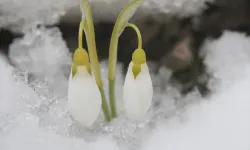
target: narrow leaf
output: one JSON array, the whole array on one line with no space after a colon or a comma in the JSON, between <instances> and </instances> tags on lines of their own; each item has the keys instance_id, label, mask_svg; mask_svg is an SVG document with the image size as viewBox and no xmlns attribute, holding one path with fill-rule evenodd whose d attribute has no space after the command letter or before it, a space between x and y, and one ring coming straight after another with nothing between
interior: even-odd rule
<instances>
[{"instance_id":1,"label":"narrow leaf","mask_svg":"<svg viewBox=\"0 0 250 150\"><path fill-rule=\"evenodd\" d=\"M124 30L124 26L134 14L136 11L142 4L144 0L134 0L132 1L128 4L123 9L119 15L116 21L116 23L114 29L115 31L116 29L119 35L120 37L120 35L123 31Z\"/></svg>"}]
</instances>

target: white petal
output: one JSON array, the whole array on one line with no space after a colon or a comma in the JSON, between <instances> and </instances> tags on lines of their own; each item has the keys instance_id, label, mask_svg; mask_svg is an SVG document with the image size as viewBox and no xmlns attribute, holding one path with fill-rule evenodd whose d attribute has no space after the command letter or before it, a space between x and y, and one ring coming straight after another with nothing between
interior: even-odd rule
<instances>
[{"instance_id":1,"label":"white petal","mask_svg":"<svg viewBox=\"0 0 250 150\"><path fill-rule=\"evenodd\" d=\"M132 67L133 63L131 62L129 66L127 74L125 80L123 94L123 99L125 112L128 118L132 120L139 120L143 118L146 114L151 105L153 94L153 90L152 81L149 72L147 64L142 65L142 69L135 80L132 71Z\"/></svg>"},{"instance_id":2,"label":"white petal","mask_svg":"<svg viewBox=\"0 0 250 150\"><path fill-rule=\"evenodd\" d=\"M82 125L86 127L91 127L92 125L98 117L100 113L101 109L101 106L102 102L100 93L98 88L94 79L87 71L86 67L78 67L78 68L77 72L73 78L71 74L69 79L68 96L68 104L69 110L74 119L80 123Z\"/></svg>"}]
</instances>

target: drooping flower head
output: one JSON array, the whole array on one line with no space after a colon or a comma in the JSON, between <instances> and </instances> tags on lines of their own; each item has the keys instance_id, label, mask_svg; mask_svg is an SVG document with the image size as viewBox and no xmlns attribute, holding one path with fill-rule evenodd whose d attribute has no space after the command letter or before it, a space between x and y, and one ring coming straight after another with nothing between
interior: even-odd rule
<instances>
[{"instance_id":1,"label":"drooping flower head","mask_svg":"<svg viewBox=\"0 0 250 150\"><path fill-rule=\"evenodd\" d=\"M80 66L85 66L89 74L91 75L91 70L90 66L89 59L87 51L82 48L79 48L74 52L73 59L72 74L74 78L75 73L76 75L77 69Z\"/></svg>"},{"instance_id":2,"label":"drooping flower head","mask_svg":"<svg viewBox=\"0 0 250 150\"><path fill-rule=\"evenodd\" d=\"M146 64L146 55L143 49L139 49L135 50L135 51L132 56L132 60L133 64L132 71L134 75L134 78L136 78L139 73L140 73L142 68L141 68L143 64Z\"/></svg>"},{"instance_id":3,"label":"drooping flower head","mask_svg":"<svg viewBox=\"0 0 250 150\"><path fill-rule=\"evenodd\" d=\"M110 121L109 109L107 105L102 82L97 54L96 50L94 26L92 16L92 12L90 4L88 0L80 0L80 5L82 14L82 18L79 29L79 36L78 41L79 47L75 52L73 58L73 63L72 63L68 89L68 100L69 110L75 120L84 126L90 127L98 117L101 107L102 107L106 121ZM119 37L127 26L134 28L137 33L139 44L138 48L133 55L133 61L132 61L126 78L124 94L125 106L131 105L134 102L127 100L133 97L135 103L131 109L126 109L131 119L132 118L140 118L148 111L152 98L152 85L151 80L146 62L146 57L145 53L141 48L141 36L136 26L127 22L143 2L143 0L132 0L123 9L117 19L111 37L109 53L110 56L109 61L109 93L112 118L116 118L115 89L115 71L117 60L117 53L118 39ZM84 32L86 37L87 45L89 51L90 61L86 50L82 48L82 32ZM141 96L141 92L145 91L148 93L148 97ZM145 86L141 87L140 83L145 82ZM145 99L144 103L140 102L140 98ZM92 78L91 68L93 68L93 76ZM145 106L140 107L141 104ZM133 88L129 89L132 85Z\"/></svg>"},{"instance_id":4,"label":"drooping flower head","mask_svg":"<svg viewBox=\"0 0 250 150\"><path fill-rule=\"evenodd\" d=\"M78 48L75 52L73 58L73 63L71 69L71 74L69 79L68 92L68 104L69 110L74 119L78 122L83 126L87 127L91 127L99 115L101 110L101 106L102 102L100 92L94 79L91 74L91 70L88 56L87 51L82 48Z\"/></svg>"},{"instance_id":5,"label":"drooping flower head","mask_svg":"<svg viewBox=\"0 0 250 150\"><path fill-rule=\"evenodd\" d=\"M136 49L132 56L132 61L130 62L128 70L126 76L124 85L123 94L124 109L126 114L129 119L134 120L141 120L146 114L150 107L152 100L153 94L153 90L152 81L149 72L148 66L146 62L146 55L143 49Z\"/></svg>"},{"instance_id":6,"label":"drooping flower head","mask_svg":"<svg viewBox=\"0 0 250 150\"><path fill-rule=\"evenodd\" d=\"M108 74L109 84L109 96L110 100L111 114L114 119L116 116L116 111L115 92L115 83L116 77L115 72L116 74L117 53L117 50L119 38L122 33L126 27L129 23L128 23L130 19L135 13L137 9L141 6L144 0L131 0L121 11L115 23L112 33L110 42L109 53L109 60L108 64L109 68Z\"/></svg>"}]
</instances>

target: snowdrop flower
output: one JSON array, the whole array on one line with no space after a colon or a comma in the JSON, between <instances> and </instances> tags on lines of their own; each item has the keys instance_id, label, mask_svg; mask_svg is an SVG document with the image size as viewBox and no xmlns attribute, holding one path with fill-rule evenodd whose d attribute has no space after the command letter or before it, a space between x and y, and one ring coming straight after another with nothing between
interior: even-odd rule
<instances>
[{"instance_id":1,"label":"snowdrop flower","mask_svg":"<svg viewBox=\"0 0 250 150\"><path fill-rule=\"evenodd\" d=\"M84 126L90 127L98 117L101 108L102 108L106 120L109 121L117 116L116 110L115 95L115 77L117 58L117 52L118 40L124 29L128 26L132 27L138 35L139 44L138 49L140 49L138 55L139 56L133 64L138 67L134 71L138 73L138 77L133 78L132 80L128 79L128 81L126 85L130 86L134 83L139 84L142 75L142 80L144 80L144 71L149 72L146 64L146 58L144 59L145 63L137 62L141 57L140 53L141 49L144 52L141 48L142 43L141 40L141 36L138 29L135 25L128 23L129 20L140 6L141 6L144 0L133 0L128 3L121 12L116 21L112 34L110 42L109 55L109 72L108 76L109 84L109 93L111 113L111 118L109 112L109 108L106 102L106 98L104 92L100 71L96 48L95 39L95 33L92 15L92 9L90 5L89 0L80 0L80 6L82 14L82 18L79 29L79 35L78 41L79 47L74 54L73 64L71 68L71 74L69 79L68 96L69 109L71 113L75 120L76 120ZM93 78L91 73L88 55L86 51L82 47L82 31L84 31L86 37L87 45L89 52L90 59L93 70ZM144 109L139 109L141 113L146 113L150 105L151 100L145 105ZM139 93L128 91L127 95L134 94L134 95ZM138 117L138 113L133 113L136 114ZM138 91L136 88L134 91Z\"/></svg>"},{"instance_id":2,"label":"snowdrop flower","mask_svg":"<svg viewBox=\"0 0 250 150\"><path fill-rule=\"evenodd\" d=\"M133 30L134 29L138 27L134 27L136 26L129 23L128 23L130 19L135 13L137 9L141 6L144 0L132 0L122 9L115 23L112 33L110 42L109 53L109 60L108 65L109 69L108 73L109 85L109 95L110 101L111 115L114 119L117 116L116 111L115 91L115 84L116 78L115 80L116 74L115 76L116 71L117 57L117 53L118 41L120 36L126 27L132 25Z\"/></svg>"},{"instance_id":3,"label":"snowdrop flower","mask_svg":"<svg viewBox=\"0 0 250 150\"><path fill-rule=\"evenodd\" d=\"M130 62L128 70L125 79L124 87L123 92L123 99L125 112L128 118L135 121L135 120L139 120L143 118L146 114L150 107L153 95L153 90L152 81L149 72L148 66L146 62L146 57L145 53L143 49L136 49L132 56L132 61Z\"/></svg>"},{"instance_id":4,"label":"snowdrop flower","mask_svg":"<svg viewBox=\"0 0 250 150\"><path fill-rule=\"evenodd\" d=\"M82 125L86 127L91 127L99 115L101 110L102 100L100 92L94 78L92 76L90 67L89 58L87 53L86 50L82 49L83 48L78 48L75 52L73 58L73 63L71 69L71 73L69 78L68 93L68 104L69 110L74 119Z\"/></svg>"}]
</instances>

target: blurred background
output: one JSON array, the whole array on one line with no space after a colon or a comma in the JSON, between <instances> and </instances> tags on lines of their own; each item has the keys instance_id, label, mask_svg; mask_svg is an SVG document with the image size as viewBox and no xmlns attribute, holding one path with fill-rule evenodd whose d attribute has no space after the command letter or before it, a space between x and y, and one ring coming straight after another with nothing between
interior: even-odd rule
<instances>
[{"instance_id":1,"label":"blurred background","mask_svg":"<svg viewBox=\"0 0 250 150\"><path fill-rule=\"evenodd\" d=\"M178 84L179 91L184 95L196 87L202 95L206 95L210 92L206 85L209 75L206 70L201 53L201 47L205 39L210 38L216 39L220 37L223 31L228 30L238 31L248 34L250 33L250 0L153 0L146 0L143 4L132 18L130 22L134 23L140 28L143 38L143 47L147 54L147 58L155 67L151 67L152 73L158 73L160 67L165 67L171 71L170 83L177 86ZM13 65L20 65L20 62L14 61L14 57L18 55L15 50L11 51L15 40L22 38L28 33L37 31L35 29L42 29L42 32L48 29L54 28L58 29L61 36L65 42L71 54L77 48L77 41L78 27L81 17L78 0L42 0L0 0L0 50L9 57ZM98 54L100 60L106 60L108 57L108 51L110 39L114 23L120 11L129 0L90 0L93 12ZM132 52L136 49L137 41L135 33L130 29L126 29L120 38L118 50L118 61L123 64L123 71L126 71L127 66L131 59Z\"/></svg>"},{"instance_id":2,"label":"blurred background","mask_svg":"<svg viewBox=\"0 0 250 150\"><path fill-rule=\"evenodd\" d=\"M197 150L249 150L250 128L250 105L249 101L250 67L250 0L145 0L129 22L136 24L141 31L143 42L143 48L146 53L154 89L154 94L151 107L144 119L140 122L133 122L127 119L123 112L122 94L124 78L128 64L131 60L131 55L137 47L137 37L133 30L127 28L120 37L118 48L118 60L116 82L116 93L118 117L108 123L104 121L102 112L91 129L84 128L75 121L68 112L67 101L68 79L72 62L72 54L77 47L78 27L81 17L79 5L79 0L0 0L0 150L7 150L106 150ZM121 10L130 0L89 0L92 8L95 29L96 43L105 93L108 100L108 67L107 62L110 39L115 21ZM86 42L84 38L84 47L86 48Z\"/></svg>"}]
</instances>

